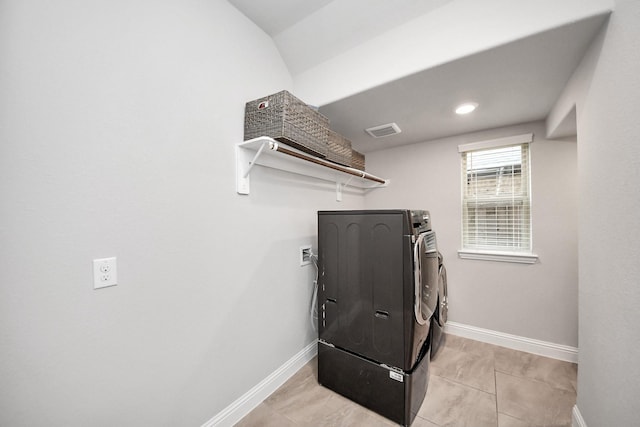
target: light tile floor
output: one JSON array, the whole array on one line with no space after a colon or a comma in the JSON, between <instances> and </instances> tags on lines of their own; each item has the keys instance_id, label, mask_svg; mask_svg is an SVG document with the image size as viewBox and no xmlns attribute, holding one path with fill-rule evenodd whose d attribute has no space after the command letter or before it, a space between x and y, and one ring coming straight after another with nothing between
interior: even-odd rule
<instances>
[{"instance_id":1,"label":"light tile floor","mask_svg":"<svg viewBox=\"0 0 640 427\"><path fill-rule=\"evenodd\" d=\"M526 427L571 427L571 411L576 399L577 365L450 335L447 335L444 345L431 363L430 382L425 400L412 427ZM339 427L362 426L371 427L398 426L389 420L319 385L317 381L317 362L315 358L301 369L261 404L238 423L235 427Z\"/></svg>"}]
</instances>

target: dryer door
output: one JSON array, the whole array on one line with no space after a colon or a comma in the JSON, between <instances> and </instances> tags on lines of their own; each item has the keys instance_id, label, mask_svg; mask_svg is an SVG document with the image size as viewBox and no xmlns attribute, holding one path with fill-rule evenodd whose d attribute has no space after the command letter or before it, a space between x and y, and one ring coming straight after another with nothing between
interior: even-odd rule
<instances>
[{"instance_id":1,"label":"dryer door","mask_svg":"<svg viewBox=\"0 0 640 427\"><path fill-rule=\"evenodd\" d=\"M438 254L436 244L435 232L429 231L419 235L414 247L414 285L415 289L414 296L414 310L415 318L419 325L423 325L427 323L433 315L437 308L438 286Z\"/></svg>"}]
</instances>

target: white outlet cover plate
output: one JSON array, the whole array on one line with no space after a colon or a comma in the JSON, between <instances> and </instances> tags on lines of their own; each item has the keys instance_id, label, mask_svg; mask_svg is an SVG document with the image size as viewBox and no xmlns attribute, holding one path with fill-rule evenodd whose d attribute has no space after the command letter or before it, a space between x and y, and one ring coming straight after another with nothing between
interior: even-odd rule
<instances>
[{"instance_id":1,"label":"white outlet cover plate","mask_svg":"<svg viewBox=\"0 0 640 427\"><path fill-rule=\"evenodd\" d=\"M305 246L300 246L300 254L299 256L300 266L303 266L311 264L311 260L309 259L304 260L303 253L304 251L308 251L309 255L311 253L312 249L311 245L303 245Z\"/></svg>"},{"instance_id":2,"label":"white outlet cover plate","mask_svg":"<svg viewBox=\"0 0 640 427\"><path fill-rule=\"evenodd\" d=\"M116 257L109 257L111 258L93 259L94 285L94 289L98 289L111 286L117 285L118 280L117 277L117 261Z\"/></svg>"}]
</instances>

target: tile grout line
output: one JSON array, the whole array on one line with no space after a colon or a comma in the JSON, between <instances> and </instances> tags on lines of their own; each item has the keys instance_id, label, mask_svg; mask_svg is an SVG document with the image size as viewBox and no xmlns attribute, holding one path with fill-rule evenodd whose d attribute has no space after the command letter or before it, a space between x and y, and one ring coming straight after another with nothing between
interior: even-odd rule
<instances>
[{"instance_id":1,"label":"tile grout line","mask_svg":"<svg viewBox=\"0 0 640 427\"><path fill-rule=\"evenodd\" d=\"M494 357L494 377L495 397L495 402L496 422L496 426L500 427L499 426L499 416L498 401L498 397L497 376L497 371L495 367L495 354Z\"/></svg>"},{"instance_id":2,"label":"tile grout line","mask_svg":"<svg viewBox=\"0 0 640 427\"><path fill-rule=\"evenodd\" d=\"M545 381L527 377L515 375L497 370L496 371L496 388L497 386L497 373L510 377L519 381L521 380L528 381L543 385L547 387L556 392L560 392L564 394L570 394L575 396L575 393L573 393L564 389L553 387L553 385ZM497 414L502 414L506 416L510 417L529 424L531 423L531 420L506 412L500 412L498 409ZM496 408L498 404L497 396L496 399ZM565 426L567 427L571 427L571 423Z\"/></svg>"},{"instance_id":3,"label":"tile grout line","mask_svg":"<svg viewBox=\"0 0 640 427\"><path fill-rule=\"evenodd\" d=\"M265 400L263 403L264 404L272 410L273 412L278 414L288 420L295 426L300 426L300 423L297 421L291 418L285 414L273 407Z\"/></svg>"},{"instance_id":4,"label":"tile grout line","mask_svg":"<svg viewBox=\"0 0 640 427\"><path fill-rule=\"evenodd\" d=\"M553 390L565 393L571 394L575 394L574 392L562 388L554 387L553 385L546 381L538 379L525 376L521 376L506 372L498 370L494 372L513 377L511 378L522 379L546 385ZM496 380L496 387L497 385L497 378Z\"/></svg>"},{"instance_id":5,"label":"tile grout line","mask_svg":"<svg viewBox=\"0 0 640 427\"><path fill-rule=\"evenodd\" d=\"M420 418L429 422L430 423L435 425L439 427L443 427L441 425L430 419L419 415L416 415L417 418Z\"/></svg>"},{"instance_id":6,"label":"tile grout line","mask_svg":"<svg viewBox=\"0 0 640 427\"><path fill-rule=\"evenodd\" d=\"M429 374L431 375L442 379L464 387L467 387L474 390L479 391L483 393L495 396L495 394L471 385L446 377L439 375L433 374ZM494 378L495 376L495 370L494 372Z\"/></svg>"}]
</instances>

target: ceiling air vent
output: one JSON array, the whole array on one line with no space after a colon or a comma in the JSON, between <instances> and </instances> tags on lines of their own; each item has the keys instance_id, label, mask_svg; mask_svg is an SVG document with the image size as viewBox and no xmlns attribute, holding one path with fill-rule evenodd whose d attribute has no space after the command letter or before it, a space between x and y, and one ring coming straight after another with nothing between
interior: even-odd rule
<instances>
[{"instance_id":1,"label":"ceiling air vent","mask_svg":"<svg viewBox=\"0 0 640 427\"><path fill-rule=\"evenodd\" d=\"M401 130L396 123L391 123L364 129L368 134L375 138L379 138L393 135L401 133Z\"/></svg>"}]
</instances>

